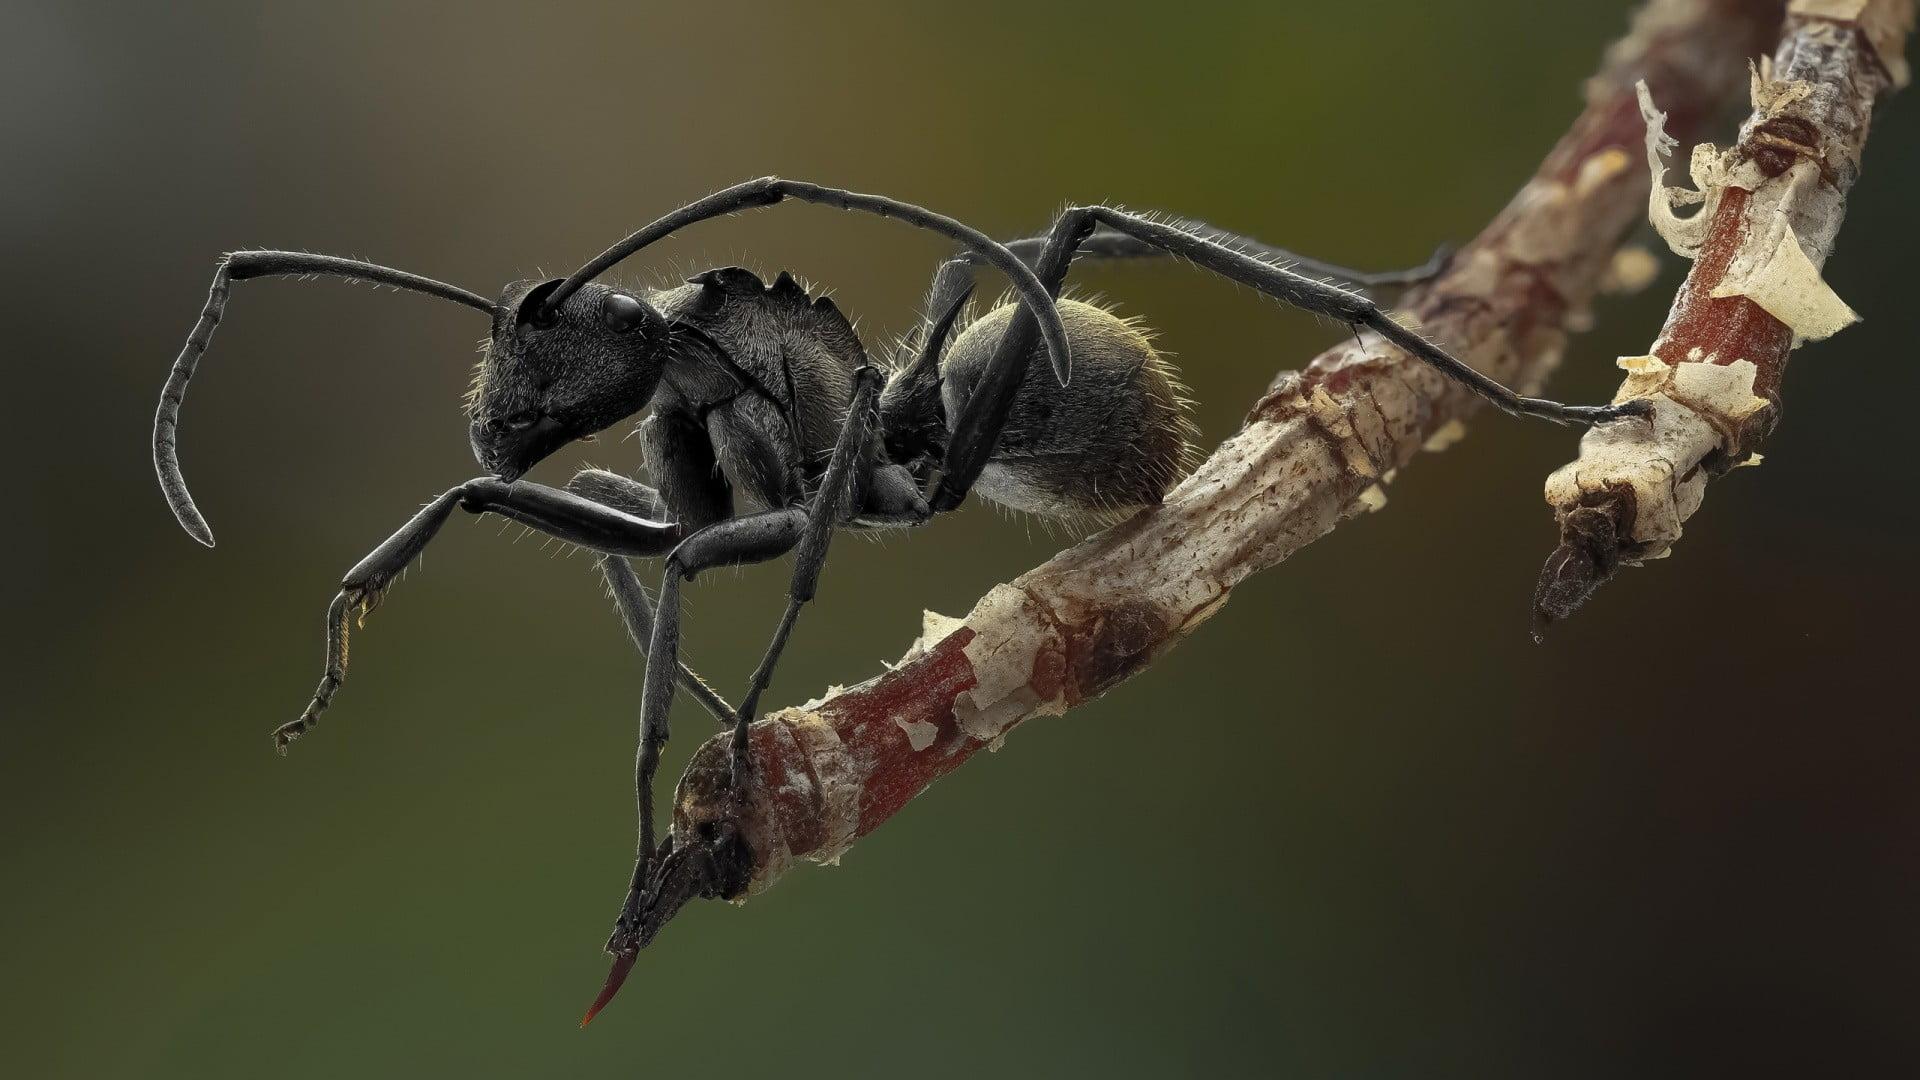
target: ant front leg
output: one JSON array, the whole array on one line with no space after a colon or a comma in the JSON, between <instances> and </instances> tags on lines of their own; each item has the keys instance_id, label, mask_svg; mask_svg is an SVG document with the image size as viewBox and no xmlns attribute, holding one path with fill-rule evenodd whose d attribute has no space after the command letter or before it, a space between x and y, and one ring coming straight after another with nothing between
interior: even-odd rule
<instances>
[{"instance_id":1,"label":"ant front leg","mask_svg":"<svg viewBox=\"0 0 1920 1080\"><path fill-rule=\"evenodd\" d=\"M480 477L450 489L431 502L343 576L341 588L328 610L326 664L322 679L302 716L274 731L275 745L281 751L316 724L345 679L350 619L359 620L378 606L388 587L438 533L457 507L472 513L493 513L568 542L610 555L661 555L678 543L683 533L675 523L649 520L595 502L573 493L526 482L509 484L492 477Z\"/></svg>"}]
</instances>

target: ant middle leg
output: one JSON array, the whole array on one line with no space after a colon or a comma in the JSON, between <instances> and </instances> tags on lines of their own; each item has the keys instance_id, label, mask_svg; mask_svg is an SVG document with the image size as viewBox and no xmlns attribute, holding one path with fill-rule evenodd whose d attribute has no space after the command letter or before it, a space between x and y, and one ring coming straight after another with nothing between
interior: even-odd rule
<instances>
[{"instance_id":1,"label":"ant middle leg","mask_svg":"<svg viewBox=\"0 0 1920 1080\"><path fill-rule=\"evenodd\" d=\"M651 601L627 557L601 553L595 560L610 597L636 650L645 660L653 633L654 609ZM667 519L673 516L660 491L622 475L597 468L581 469L566 485L567 491L636 516ZM679 663L677 677L680 687L688 692L721 724L734 724L738 714L710 684L684 663Z\"/></svg>"},{"instance_id":2,"label":"ant middle leg","mask_svg":"<svg viewBox=\"0 0 1920 1080\"><path fill-rule=\"evenodd\" d=\"M806 504L724 520L694 533L669 555L659 595L643 695L640 749L635 763L639 832L634 875L606 950L621 959L643 944L649 885L674 840L656 847L653 788L661 753L668 738L674 684L659 672L678 657L681 583L712 567L765 562L797 549L787 605L767 651L753 675L734 722L731 755L735 790L740 791L747 766L747 735L761 695L768 684L802 606L814 597L833 529L852 518L866 484L861 482L879 382L879 371L865 366L856 372L853 398L830 462L818 486Z\"/></svg>"},{"instance_id":3,"label":"ant middle leg","mask_svg":"<svg viewBox=\"0 0 1920 1080\"><path fill-rule=\"evenodd\" d=\"M798 547L785 610L762 661L753 672L735 724L731 760L735 783L738 787L747 764L747 735L760 697L767 686L801 608L814 597L833 531L856 514L860 489L870 486L854 482L876 419L874 412L881 379L878 370L868 364L855 371L852 400L829 464L810 503L807 525Z\"/></svg>"},{"instance_id":4,"label":"ant middle leg","mask_svg":"<svg viewBox=\"0 0 1920 1080\"><path fill-rule=\"evenodd\" d=\"M637 950L642 941L642 917L647 905L647 887L655 867L671 849L657 845L653 788L662 752L670 736L670 713L675 694L675 680L664 674L678 666L682 585L704 570L720 566L745 565L768 561L791 551L802 540L808 519L804 508L790 507L721 520L690 535L668 555L653 617L647 669L643 684L639 742L635 765L635 793L638 824L635 865L627 894L605 949L619 958Z\"/></svg>"},{"instance_id":5,"label":"ant middle leg","mask_svg":"<svg viewBox=\"0 0 1920 1080\"><path fill-rule=\"evenodd\" d=\"M654 610L652 602L628 559L619 555L603 554L596 559L606 587L631 641L643 660L647 660L653 632ZM678 685L695 699L721 725L735 724L739 714L714 687L686 664L676 660Z\"/></svg>"}]
</instances>

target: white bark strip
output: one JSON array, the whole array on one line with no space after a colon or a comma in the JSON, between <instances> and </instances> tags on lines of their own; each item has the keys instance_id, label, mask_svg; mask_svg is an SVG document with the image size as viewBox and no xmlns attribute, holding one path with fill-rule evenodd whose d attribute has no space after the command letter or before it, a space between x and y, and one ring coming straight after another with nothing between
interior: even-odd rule
<instances>
[{"instance_id":1,"label":"white bark strip","mask_svg":"<svg viewBox=\"0 0 1920 1080\"><path fill-rule=\"evenodd\" d=\"M1752 109L1736 145L1724 152L1704 143L1691 154L1692 190L1664 186L1665 155L1674 145L1644 84L1638 87L1653 183L1648 216L1675 253L1697 260L1717 242L1738 244L1718 281L1688 280L1652 353L1666 355L1622 359L1630 374L1614 400L1647 399L1655 404L1653 424L1609 424L1584 436L1578 459L1548 477L1545 496L1568 531L1569 514L1602 506L1614 514L1620 560L1631 563L1664 557L1680 537L1683 523L1700 507L1710 477L1751 459L1777 415L1777 390L1756 391L1756 384L1777 388L1787 352L1753 335L1752 354L1722 355L1694 348L1681 358L1671 354L1701 331L1699 323L1725 314L1702 307L1691 291L1704 286L1708 299L1746 298L1792 332L1789 347L1830 336L1859 318L1819 275L1844 218L1846 194L1858 174L1872 105L1906 73L1899 52L1914 21L1915 0L1795 0L1776 60L1752 71L1750 86ZM1721 213L1722 201L1735 188L1747 196L1737 215ZM1673 207L1700 204L1698 213L1681 218Z\"/></svg>"}]
</instances>

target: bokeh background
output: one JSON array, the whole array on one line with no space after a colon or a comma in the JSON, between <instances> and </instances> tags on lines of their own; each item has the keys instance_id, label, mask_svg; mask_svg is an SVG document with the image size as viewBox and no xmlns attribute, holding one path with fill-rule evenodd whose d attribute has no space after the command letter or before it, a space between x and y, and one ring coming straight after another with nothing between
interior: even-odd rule
<instances>
[{"instance_id":1,"label":"bokeh background","mask_svg":"<svg viewBox=\"0 0 1920 1080\"><path fill-rule=\"evenodd\" d=\"M745 908L699 905L663 935L614 1009L585 1034L573 1024L596 988L631 849L630 762L641 672L583 556L564 557L491 522L456 521L355 642L353 675L323 731L281 761L265 736L301 706L320 670L321 616L339 574L432 494L473 473L458 404L481 328L464 309L332 282L243 284L185 411L184 462L221 545L204 551L171 522L147 465L150 409L221 249L279 245L359 255L478 288L575 264L639 223L721 184L774 171L918 199L1002 236L1037 230L1066 199L1179 210L1352 265L1406 266L1489 219L1577 110L1579 84L1626 19L1627 3L969 4L101 4L9 1L0 64L11 465L8 492L0 1070L16 1076L1555 1076L1901 1074L1916 1065L1920 802L1914 698L1914 310L1920 99L1899 98L1878 125L1830 280L1868 321L1797 359L1767 465L1718 483L1675 558L1625 575L1543 648L1526 640L1526 598L1553 533L1539 486L1575 446L1570 432L1482 417L1469 441L1406 472L1390 505L1249 584L1189 645L1094 706L1031 726L939 786L830 870L805 868ZM903 541L840 544L771 696L784 703L872 674L915 633L922 607L953 613L1064 542L1034 524L975 509ZM829 282L872 344L906 328L941 245L898 226L787 207L702 227L662 250L647 273L740 262ZM1157 325L1196 389L1209 442L1223 438L1276 370L1305 362L1335 332L1178 266L1090 269L1081 279ZM692 593L689 658L736 694L778 612L784 568L716 575ZM1601 400L1653 334L1681 269L1671 261L1653 290L1604 304L1552 388L1564 400ZM585 459L632 469L637 445L603 440ZM671 776L706 721L683 709ZM568 451L539 470L558 480L584 457Z\"/></svg>"}]
</instances>

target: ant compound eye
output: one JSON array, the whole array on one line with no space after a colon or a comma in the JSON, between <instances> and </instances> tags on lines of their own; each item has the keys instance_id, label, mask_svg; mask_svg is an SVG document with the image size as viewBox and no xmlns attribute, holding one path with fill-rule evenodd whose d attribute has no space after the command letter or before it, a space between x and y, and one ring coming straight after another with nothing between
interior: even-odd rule
<instances>
[{"instance_id":1,"label":"ant compound eye","mask_svg":"<svg viewBox=\"0 0 1920 1080\"><path fill-rule=\"evenodd\" d=\"M607 294L602 305L602 314L605 325L616 332L625 333L641 328L648 320L649 310L643 302L629 295L615 292Z\"/></svg>"}]
</instances>

